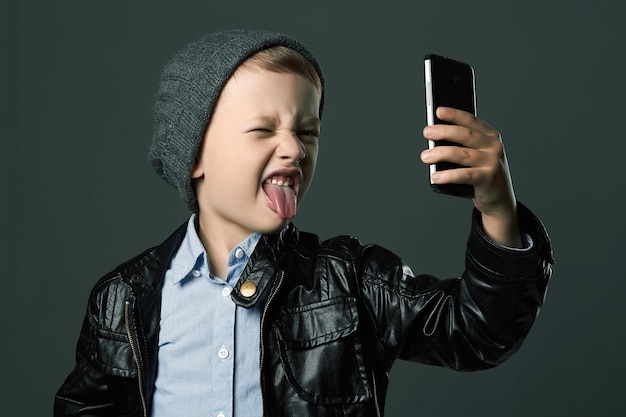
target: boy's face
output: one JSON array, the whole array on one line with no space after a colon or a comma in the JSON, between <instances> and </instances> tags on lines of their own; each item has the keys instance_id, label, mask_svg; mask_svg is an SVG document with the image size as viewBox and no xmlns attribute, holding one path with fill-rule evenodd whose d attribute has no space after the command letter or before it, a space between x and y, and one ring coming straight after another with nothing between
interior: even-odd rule
<instances>
[{"instance_id":1,"label":"boy's face","mask_svg":"<svg viewBox=\"0 0 626 417\"><path fill-rule=\"evenodd\" d=\"M250 69L239 69L228 81L221 93L197 156L197 161L192 172L200 211L200 223L209 229L226 231L234 238L241 240L253 232L271 233L281 229L287 221L295 216L297 201L303 198L311 182L315 169L318 151L320 93L316 87L302 76L291 73L277 73L254 67Z\"/></svg>"}]
</instances>

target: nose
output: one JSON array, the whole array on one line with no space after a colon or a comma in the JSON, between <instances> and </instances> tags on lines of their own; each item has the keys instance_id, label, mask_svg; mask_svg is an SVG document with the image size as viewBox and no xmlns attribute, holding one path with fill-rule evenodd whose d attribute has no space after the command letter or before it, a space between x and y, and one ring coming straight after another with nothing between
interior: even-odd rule
<instances>
[{"instance_id":1,"label":"nose","mask_svg":"<svg viewBox=\"0 0 626 417\"><path fill-rule=\"evenodd\" d=\"M301 160L305 158L306 154L305 148L303 144L294 132L286 132L281 136L280 141L276 151L279 158L287 160L292 160L294 165L297 165Z\"/></svg>"}]
</instances>

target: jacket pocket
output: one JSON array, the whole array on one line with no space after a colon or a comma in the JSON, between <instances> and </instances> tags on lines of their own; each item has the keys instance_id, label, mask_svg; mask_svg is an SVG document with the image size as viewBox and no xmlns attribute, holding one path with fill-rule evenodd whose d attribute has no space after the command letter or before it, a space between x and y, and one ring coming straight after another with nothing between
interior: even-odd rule
<instances>
[{"instance_id":1,"label":"jacket pocket","mask_svg":"<svg viewBox=\"0 0 626 417\"><path fill-rule=\"evenodd\" d=\"M137 377L136 365L132 354L132 350L127 335L100 329L97 332L95 356L96 361L103 373L120 377L133 378Z\"/></svg>"},{"instance_id":2,"label":"jacket pocket","mask_svg":"<svg viewBox=\"0 0 626 417\"><path fill-rule=\"evenodd\" d=\"M282 311L279 319L274 325L279 347L281 361L288 379L299 396L311 403L330 405L339 404L352 404L368 401L371 396L367 378L361 343L357 337L358 319L356 300L350 297L342 297Z\"/></svg>"}]
</instances>

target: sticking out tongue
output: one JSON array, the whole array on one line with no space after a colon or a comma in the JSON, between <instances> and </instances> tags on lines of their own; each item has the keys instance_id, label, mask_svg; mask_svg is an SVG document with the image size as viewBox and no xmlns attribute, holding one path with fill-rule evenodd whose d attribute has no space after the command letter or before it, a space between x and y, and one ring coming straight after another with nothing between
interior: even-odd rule
<instances>
[{"instance_id":1,"label":"sticking out tongue","mask_svg":"<svg viewBox=\"0 0 626 417\"><path fill-rule=\"evenodd\" d=\"M263 188L267 197L268 205L270 209L278 214L281 219L286 220L294 218L296 213L297 197L294 191L291 187L286 187L268 183L263 184Z\"/></svg>"}]
</instances>

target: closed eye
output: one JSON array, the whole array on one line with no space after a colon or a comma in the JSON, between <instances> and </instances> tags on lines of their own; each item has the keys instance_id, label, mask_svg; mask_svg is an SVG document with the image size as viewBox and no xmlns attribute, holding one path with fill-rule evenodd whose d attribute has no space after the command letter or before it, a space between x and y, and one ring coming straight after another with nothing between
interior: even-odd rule
<instances>
[{"instance_id":1,"label":"closed eye","mask_svg":"<svg viewBox=\"0 0 626 417\"><path fill-rule=\"evenodd\" d=\"M270 128L264 128L258 127L260 128L254 128L249 130L248 133L253 133L258 136L263 137L268 137L274 134L274 130Z\"/></svg>"},{"instance_id":2,"label":"closed eye","mask_svg":"<svg viewBox=\"0 0 626 417\"><path fill-rule=\"evenodd\" d=\"M319 136L319 131L315 130L303 130L298 132L298 136L300 137L311 138L318 138Z\"/></svg>"}]
</instances>

